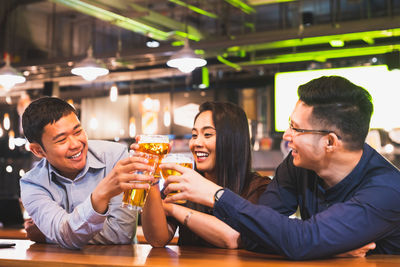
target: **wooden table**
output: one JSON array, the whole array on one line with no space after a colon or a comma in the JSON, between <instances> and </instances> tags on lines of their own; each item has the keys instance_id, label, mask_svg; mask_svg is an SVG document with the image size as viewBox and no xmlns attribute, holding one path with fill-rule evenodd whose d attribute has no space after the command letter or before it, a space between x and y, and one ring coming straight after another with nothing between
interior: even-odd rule
<instances>
[{"instance_id":1,"label":"wooden table","mask_svg":"<svg viewBox=\"0 0 400 267\"><path fill-rule=\"evenodd\" d=\"M24 229L10 228L0 228L0 239L27 239L26 231Z\"/></svg>"},{"instance_id":2,"label":"wooden table","mask_svg":"<svg viewBox=\"0 0 400 267\"><path fill-rule=\"evenodd\" d=\"M25 230L24 229L4 228L0 228L0 239L27 239L27 235ZM137 239L140 244L146 244L147 242L144 236L143 231L141 225L137 227L136 235ZM169 243L174 245L177 244L178 238L176 235Z\"/></svg>"},{"instance_id":3,"label":"wooden table","mask_svg":"<svg viewBox=\"0 0 400 267\"><path fill-rule=\"evenodd\" d=\"M145 244L131 245L112 245L108 246L94 245L89 245L81 250L70 250L61 248L57 245L41 244L37 244L28 240L6 240L16 242L15 248L0 248L0 266L34 266L47 267L70 266L175 266L204 266L208 267L221 266L237 267L240 266L278 266L282 267L289 266L293 267L316 266L332 266L349 267L360 266L375 267L400 266L400 256L382 255L370 256L366 258L336 258L330 259L298 262L286 260L278 256L255 253L243 250L231 250L196 247L180 247L173 245L162 248L153 248L149 245Z\"/></svg>"},{"instance_id":4,"label":"wooden table","mask_svg":"<svg viewBox=\"0 0 400 267\"><path fill-rule=\"evenodd\" d=\"M137 226L136 235L137 240L139 244L148 244L147 240L145 238L143 233L142 226ZM178 242L178 236L177 233L169 243L171 245L176 245Z\"/></svg>"}]
</instances>

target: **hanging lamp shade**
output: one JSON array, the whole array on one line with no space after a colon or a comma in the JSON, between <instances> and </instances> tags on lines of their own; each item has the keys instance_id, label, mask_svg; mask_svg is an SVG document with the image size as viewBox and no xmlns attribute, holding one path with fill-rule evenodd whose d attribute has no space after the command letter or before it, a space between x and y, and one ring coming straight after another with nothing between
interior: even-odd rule
<instances>
[{"instance_id":1,"label":"hanging lamp shade","mask_svg":"<svg viewBox=\"0 0 400 267\"><path fill-rule=\"evenodd\" d=\"M189 46L188 40L186 38L184 47L170 58L167 62L167 66L177 68L181 71L185 73L189 73L193 71L195 68L205 66L208 62L204 59L203 59L194 53L194 52Z\"/></svg>"},{"instance_id":2,"label":"hanging lamp shade","mask_svg":"<svg viewBox=\"0 0 400 267\"><path fill-rule=\"evenodd\" d=\"M26 78L15 69L16 68L11 67L9 55L7 53L6 55L5 62L6 62L5 66L3 66L0 70L0 85L7 91L8 91L16 84L25 82Z\"/></svg>"},{"instance_id":3,"label":"hanging lamp shade","mask_svg":"<svg viewBox=\"0 0 400 267\"><path fill-rule=\"evenodd\" d=\"M88 56L83 60L76 65L71 71L71 73L76 75L81 76L87 81L91 81L95 80L98 76L102 76L108 74L109 70L102 64L97 62L93 56L93 51L92 47L89 47L88 52Z\"/></svg>"}]
</instances>

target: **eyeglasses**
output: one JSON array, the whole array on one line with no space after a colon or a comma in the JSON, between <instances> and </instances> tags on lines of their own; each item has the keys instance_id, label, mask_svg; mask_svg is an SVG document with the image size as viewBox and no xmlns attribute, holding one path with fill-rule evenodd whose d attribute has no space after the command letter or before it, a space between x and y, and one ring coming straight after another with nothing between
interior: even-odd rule
<instances>
[{"instance_id":1,"label":"eyeglasses","mask_svg":"<svg viewBox=\"0 0 400 267\"><path fill-rule=\"evenodd\" d=\"M302 129L293 127L293 126L290 120L289 121L289 127L291 130L293 134L293 132L302 133L310 133L321 134L325 135L328 134L333 133L337 136L339 140L342 139L340 136L333 131L329 130L320 130Z\"/></svg>"}]
</instances>

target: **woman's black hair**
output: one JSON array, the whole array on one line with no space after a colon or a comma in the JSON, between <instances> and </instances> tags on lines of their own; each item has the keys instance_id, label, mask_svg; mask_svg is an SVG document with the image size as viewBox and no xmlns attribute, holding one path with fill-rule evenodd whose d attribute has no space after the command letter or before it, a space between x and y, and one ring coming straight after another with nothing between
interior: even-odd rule
<instances>
[{"instance_id":1,"label":"woman's black hair","mask_svg":"<svg viewBox=\"0 0 400 267\"><path fill-rule=\"evenodd\" d=\"M195 117L195 121L200 114L208 110L212 112L212 117L216 132L216 156L215 171L218 185L228 188L237 194L241 194L245 188L249 186L251 175L251 147L249 129L247 117L243 109L233 103L225 102L206 102L200 105L199 112Z\"/></svg>"}]
</instances>

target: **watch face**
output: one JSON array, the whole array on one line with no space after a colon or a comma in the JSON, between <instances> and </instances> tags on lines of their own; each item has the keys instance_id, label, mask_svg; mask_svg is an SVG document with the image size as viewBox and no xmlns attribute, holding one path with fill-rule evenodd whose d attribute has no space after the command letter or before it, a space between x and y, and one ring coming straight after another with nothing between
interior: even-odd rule
<instances>
[{"instance_id":1,"label":"watch face","mask_svg":"<svg viewBox=\"0 0 400 267\"><path fill-rule=\"evenodd\" d=\"M215 201L218 201L224 192L224 189L219 189L215 194Z\"/></svg>"}]
</instances>

